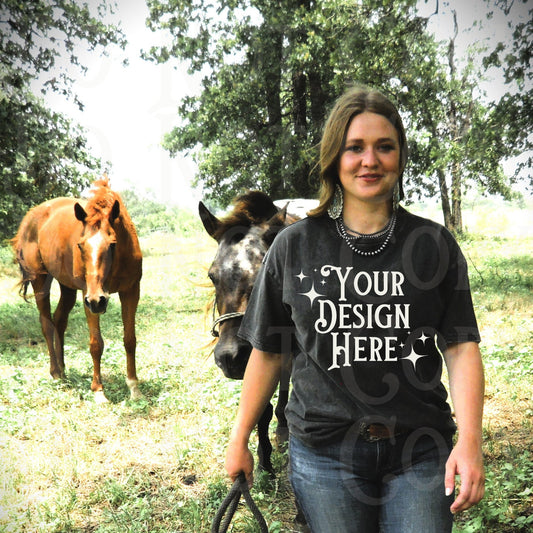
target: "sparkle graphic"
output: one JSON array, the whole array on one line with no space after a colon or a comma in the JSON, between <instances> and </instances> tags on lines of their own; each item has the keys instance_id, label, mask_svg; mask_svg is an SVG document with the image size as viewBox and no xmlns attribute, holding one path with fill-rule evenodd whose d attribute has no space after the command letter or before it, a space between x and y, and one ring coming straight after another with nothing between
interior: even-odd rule
<instances>
[{"instance_id":1,"label":"sparkle graphic","mask_svg":"<svg viewBox=\"0 0 533 533\"><path fill-rule=\"evenodd\" d=\"M327 284L327 283L323 278L320 282L321 285L323 286Z\"/></svg>"},{"instance_id":2,"label":"sparkle graphic","mask_svg":"<svg viewBox=\"0 0 533 533\"><path fill-rule=\"evenodd\" d=\"M295 277L299 278L300 282L301 282L306 278L310 276L306 276L303 272L303 268L300 273L301 274L296 275Z\"/></svg>"},{"instance_id":3,"label":"sparkle graphic","mask_svg":"<svg viewBox=\"0 0 533 533\"><path fill-rule=\"evenodd\" d=\"M414 347L412 347L411 352L405 359L409 360L413 365L415 372L416 370L416 364L418 360L422 358L427 356L427 354L419 354L415 352Z\"/></svg>"},{"instance_id":4,"label":"sparkle graphic","mask_svg":"<svg viewBox=\"0 0 533 533\"><path fill-rule=\"evenodd\" d=\"M426 344L425 343L425 341L430 338L423 333L425 332L422 332L421 336L417 339L423 342L422 343Z\"/></svg>"},{"instance_id":5,"label":"sparkle graphic","mask_svg":"<svg viewBox=\"0 0 533 533\"><path fill-rule=\"evenodd\" d=\"M311 306L316 298L322 296L320 293L316 292L314 286L314 281L313 284L311 288L308 292L304 293L298 293L303 296L307 296L309 298Z\"/></svg>"}]
</instances>

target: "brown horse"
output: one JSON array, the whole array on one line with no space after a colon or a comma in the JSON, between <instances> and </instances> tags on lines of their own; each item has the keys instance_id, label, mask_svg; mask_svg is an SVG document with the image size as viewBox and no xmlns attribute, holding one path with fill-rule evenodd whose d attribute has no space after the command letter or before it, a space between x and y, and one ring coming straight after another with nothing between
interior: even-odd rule
<instances>
[{"instance_id":1,"label":"brown horse","mask_svg":"<svg viewBox=\"0 0 533 533\"><path fill-rule=\"evenodd\" d=\"M214 349L215 361L227 377L234 379L242 379L251 351L251 345L236 335L262 261L263 257L279 231L290 222L285 209L279 210L265 193L252 191L242 195L235 200L232 212L222 219L218 219L200 201L199 206L200 217L208 234L218 242L217 252L208 274L215 288L215 305L219 315L213 325L212 333L218 339ZM272 473L271 454L272 448L268 434L268 428L272 415L273 408L270 404L261 417L258 426L258 444L259 467ZM280 387L276 415L278 420L277 433L279 440L287 440L287 423L284 413L288 398L289 367L285 366Z\"/></svg>"},{"instance_id":2,"label":"brown horse","mask_svg":"<svg viewBox=\"0 0 533 533\"><path fill-rule=\"evenodd\" d=\"M26 298L28 286L31 282L40 316L40 321L50 357L50 374L55 378L65 378L64 349L64 334L67 326L68 316L75 303L77 290L83 291L84 308L90 335L90 350L93 362L93 376L91 388L100 402L105 400L100 370L100 363L104 345L100 330L100 315L105 313L110 294L118 292L122 308L122 317L124 328L124 343L127 360L127 382L132 398L140 397L135 361L136 342L135 329L135 316L140 294L140 281L142 273L142 256L135 228L119 195L110 189L106 178L94 182L89 199L85 201L68 198L59 198L45 202L33 208L26 214L12 243L22 275L20 292ZM60 299L52 318L50 302L50 286L55 277L60 287Z\"/></svg>"}]
</instances>

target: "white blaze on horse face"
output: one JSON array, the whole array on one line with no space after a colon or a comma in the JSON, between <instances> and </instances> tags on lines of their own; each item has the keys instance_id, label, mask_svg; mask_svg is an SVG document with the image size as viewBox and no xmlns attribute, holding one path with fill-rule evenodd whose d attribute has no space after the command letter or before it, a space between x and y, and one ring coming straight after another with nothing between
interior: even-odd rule
<instances>
[{"instance_id":1,"label":"white blaze on horse face","mask_svg":"<svg viewBox=\"0 0 533 533\"><path fill-rule=\"evenodd\" d=\"M91 237L86 241L91 251L91 257L92 265L96 268L98 265L98 257L99 251L104 240L102 235L99 231Z\"/></svg>"},{"instance_id":2,"label":"white blaze on horse face","mask_svg":"<svg viewBox=\"0 0 533 533\"><path fill-rule=\"evenodd\" d=\"M241 272L246 272L250 274L255 274L259 268L266 249L258 249L257 242L256 244L257 237L250 235L246 235L239 243L239 248L235 258L235 262L238 266Z\"/></svg>"}]
</instances>

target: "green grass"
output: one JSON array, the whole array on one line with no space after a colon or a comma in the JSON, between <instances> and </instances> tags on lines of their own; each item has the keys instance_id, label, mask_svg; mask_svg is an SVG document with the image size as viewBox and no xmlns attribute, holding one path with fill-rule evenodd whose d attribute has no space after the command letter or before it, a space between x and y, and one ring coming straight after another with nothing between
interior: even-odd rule
<instances>
[{"instance_id":1,"label":"green grass","mask_svg":"<svg viewBox=\"0 0 533 533\"><path fill-rule=\"evenodd\" d=\"M144 270L141 299L137 320L137 361L143 399L131 402L124 379L125 369L119 303L115 294L101 322L106 345L102 366L108 404L96 404L90 392L92 370L85 319L80 300L71 314L66 341L67 379L54 382L48 375L48 358L34 302L25 303L16 292L18 273L7 247L0 250L0 533L125 532L208 533L212 519L229 487L223 466L226 443L239 399L240 382L226 379L215 365L209 347L211 339L205 310L213 291L205 286L207 269L215 250L214 242L199 229L188 225L184 235L156 233L143 236ZM497 238L484 225L495 218L478 211L475 218L484 224L469 223L469 234L460 242L468 261L474 301L482 334L487 383L484 450L486 459L487 495L481 504L458 517L454 532L526 532L532 525L533 406L531 392L533 377L532 265L533 234L500 233ZM292 532L295 512L285 472L286 454L277 450L274 459L278 474L274 480L260 475L252 492L273 532ZM257 531L250 514L240 509L232 531L249 533ZM521 221L529 211L521 211Z\"/></svg>"}]
</instances>

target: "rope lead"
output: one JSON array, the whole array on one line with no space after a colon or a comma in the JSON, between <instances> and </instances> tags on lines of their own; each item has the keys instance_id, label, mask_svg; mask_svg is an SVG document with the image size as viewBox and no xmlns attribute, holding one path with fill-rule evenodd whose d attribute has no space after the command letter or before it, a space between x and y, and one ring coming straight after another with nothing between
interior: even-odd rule
<instances>
[{"instance_id":1,"label":"rope lead","mask_svg":"<svg viewBox=\"0 0 533 533\"><path fill-rule=\"evenodd\" d=\"M259 524L261 533L268 533L268 527L263 516L253 500L250 494L247 481L243 472L241 472L235 481L227 496L222 503L213 521L211 529L211 533L226 533L229 526L238 506L241 494L252 513L254 517Z\"/></svg>"}]
</instances>

